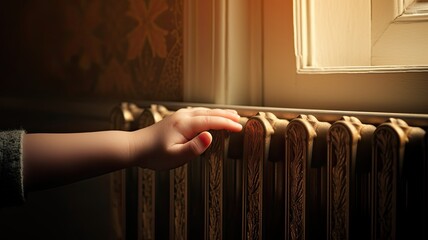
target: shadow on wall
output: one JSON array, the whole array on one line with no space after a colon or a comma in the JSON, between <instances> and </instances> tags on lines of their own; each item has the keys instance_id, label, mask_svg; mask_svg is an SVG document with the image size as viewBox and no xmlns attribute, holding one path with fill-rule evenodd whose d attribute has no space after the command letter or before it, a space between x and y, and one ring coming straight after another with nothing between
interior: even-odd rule
<instances>
[{"instance_id":1,"label":"shadow on wall","mask_svg":"<svg viewBox=\"0 0 428 240\"><path fill-rule=\"evenodd\" d=\"M0 209L0 230L2 239L62 239L66 240L77 239L87 240L98 239L118 239L113 226L114 222L109 204L110 189L109 185L110 177L108 175L57 188L43 191L30 193L27 197L27 201L24 205Z\"/></svg>"},{"instance_id":2,"label":"shadow on wall","mask_svg":"<svg viewBox=\"0 0 428 240\"><path fill-rule=\"evenodd\" d=\"M57 99L93 99L111 101L126 99L172 101L182 101L183 83L183 0L98 0L64 1L47 0L43 1L29 0L5 1L0 9L0 75L1 79L0 94L1 98L30 99L43 97L47 103L57 104ZM1 238L10 239L117 239L112 220L109 175L100 177L58 188L29 194L27 203L22 206L0 209L0 228ZM91 130L102 128L98 123L85 125L86 118L81 116L73 118L66 114L57 120L52 112L36 112L45 107L33 109L34 103L29 104L22 109L14 109L3 102L1 107L2 117L0 121L2 129L21 126L30 131L47 131L57 132L72 131L80 129Z\"/></svg>"}]
</instances>

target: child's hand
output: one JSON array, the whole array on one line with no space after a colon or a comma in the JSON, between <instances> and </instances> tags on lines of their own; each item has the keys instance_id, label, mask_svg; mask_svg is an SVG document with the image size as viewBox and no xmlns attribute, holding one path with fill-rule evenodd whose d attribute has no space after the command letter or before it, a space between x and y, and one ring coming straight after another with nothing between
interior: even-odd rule
<instances>
[{"instance_id":1,"label":"child's hand","mask_svg":"<svg viewBox=\"0 0 428 240\"><path fill-rule=\"evenodd\" d=\"M240 116L233 110L228 110L201 108L190 108L179 110L155 124L146 128L133 132L130 150L131 156L137 163L141 167L158 170L175 168L184 164L198 156L208 148L212 141L212 137L208 130L227 130L235 132L241 131L242 125L238 123Z\"/></svg>"}]
</instances>

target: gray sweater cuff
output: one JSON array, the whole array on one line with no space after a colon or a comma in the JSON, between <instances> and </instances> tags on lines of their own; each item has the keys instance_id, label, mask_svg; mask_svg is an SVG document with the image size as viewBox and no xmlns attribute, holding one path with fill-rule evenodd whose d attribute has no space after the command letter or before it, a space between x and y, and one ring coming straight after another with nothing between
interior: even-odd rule
<instances>
[{"instance_id":1,"label":"gray sweater cuff","mask_svg":"<svg viewBox=\"0 0 428 240\"><path fill-rule=\"evenodd\" d=\"M12 130L10 131L6 131L0 132L0 206L15 205L22 204L25 199L24 195L23 178L22 149L22 138L26 131L20 130Z\"/></svg>"}]
</instances>

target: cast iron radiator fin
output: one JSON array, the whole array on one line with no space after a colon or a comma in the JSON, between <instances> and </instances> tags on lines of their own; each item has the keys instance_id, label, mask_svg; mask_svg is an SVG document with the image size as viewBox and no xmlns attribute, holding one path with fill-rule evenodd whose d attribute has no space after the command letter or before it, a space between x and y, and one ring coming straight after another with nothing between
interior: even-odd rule
<instances>
[{"instance_id":1,"label":"cast iron radiator fin","mask_svg":"<svg viewBox=\"0 0 428 240\"><path fill-rule=\"evenodd\" d=\"M426 129L428 118L422 118L423 126L412 126L400 118L388 118L382 122L370 120L373 116L359 118L346 114L338 118L330 118L322 110L318 116L299 112L280 115L265 110L250 114L245 108L236 110L242 115L240 120L243 130L237 134L222 130L209 131L213 134L213 143L200 157L172 170L156 171L140 168L134 168L112 174L112 202L113 214L116 221L117 239L290 239L421 239L426 239L428 230L427 194L428 190L427 138ZM147 127L169 116L177 107L170 109L162 105L152 105L141 107L131 103L123 103L112 110L112 128L129 131Z\"/></svg>"}]
</instances>

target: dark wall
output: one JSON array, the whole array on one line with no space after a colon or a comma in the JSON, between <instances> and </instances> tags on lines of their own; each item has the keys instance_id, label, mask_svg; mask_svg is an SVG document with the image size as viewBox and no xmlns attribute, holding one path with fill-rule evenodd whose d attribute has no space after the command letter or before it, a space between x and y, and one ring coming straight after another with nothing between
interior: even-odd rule
<instances>
[{"instance_id":1,"label":"dark wall","mask_svg":"<svg viewBox=\"0 0 428 240\"><path fill-rule=\"evenodd\" d=\"M1 80L0 95L5 96L46 96L59 98L95 98L181 101L182 97L183 71L182 63L183 47L182 0L176 0L52 0L20 0L3 2L0 11L0 27L1 31L0 53L0 72Z\"/></svg>"}]
</instances>

